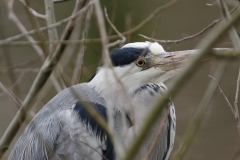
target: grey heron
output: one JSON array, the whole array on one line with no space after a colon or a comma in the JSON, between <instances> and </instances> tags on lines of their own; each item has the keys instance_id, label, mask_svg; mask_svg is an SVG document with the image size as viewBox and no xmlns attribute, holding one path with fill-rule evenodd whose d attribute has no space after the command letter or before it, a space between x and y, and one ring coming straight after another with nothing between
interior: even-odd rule
<instances>
[{"instance_id":1,"label":"grey heron","mask_svg":"<svg viewBox=\"0 0 240 160\"><path fill-rule=\"evenodd\" d=\"M60 92L41 109L29 124L15 145L9 157L9 160L46 160L51 159L64 160L62 159L77 160L84 159L88 160L109 159L111 160L119 158L116 152L114 144L105 132L90 115L86 111L80 102L89 102L102 116L108 122L110 122L108 111L112 110L112 117L114 130L117 134L119 141L124 148L128 148L140 130L147 116L159 97L168 89L163 83L176 74L177 74L182 65L191 55L186 53L174 54L165 51L162 46L155 42L138 42L127 44L121 48L116 49L111 52L110 57L112 61L113 67L107 67L104 65L100 67L93 78L88 82L75 85ZM144 142L145 149L150 148L161 126L162 126L162 131L152 150L148 155L148 159L155 160L168 160L173 148L176 129L176 120L175 111L173 103L169 100L161 115L155 123L147 138ZM142 148L136 156L136 159L142 159L142 153L146 153ZM80 95L81 101L77 98L76 94ZM76 91L73 94L72 90ZM164 124L164 117L166 117Z\"/></svg>"}]
</instances>

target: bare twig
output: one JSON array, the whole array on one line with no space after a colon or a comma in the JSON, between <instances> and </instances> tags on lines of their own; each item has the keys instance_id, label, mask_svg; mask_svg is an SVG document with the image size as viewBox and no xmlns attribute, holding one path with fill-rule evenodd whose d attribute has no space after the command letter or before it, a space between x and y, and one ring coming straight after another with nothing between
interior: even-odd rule
<instances>
[{"instance_id":1,"label":"bare twig","mask_svg":"<svg viewBox=\"0 0 240 160\"><path fill-rule=\"evenodd\" d=\"M61 41L68 40L78 40L82 31L81 32L82 23L84 16L83 14L79 14L78 16L73 19L68 23L66 29L65 27L64 33L61 38ZM71 60L75 50L75 48L78 46L74 45L70 47L65 47L68 45L59 43L56 51L55 52L55 53L64 51L64 61L60 61L62 62L57 66L57 70L61 71L59 73L59 75L64 72L65 69L69 63L70 59ZM86 1L88 0L77 0L75 4L75 7L72 14L74 14L83 8L86 4L87 6ZM88 10L89 11L92 7L91 5ZM64 78L66 78L67 74L63 74L65 75ZM70 77L68 77L68 80L71 81Z\"/></svg>"},{"instance_id":2,"label":"bare twig","mask_svg":"<svg viewBox=\"0 0 240 160\"><path fill-rule=\"evenodd\" d=\"M9 88L9 90L14 90L15 87L18 86L18 85L22 79L23 77L26 73L27 72L21 72L17 79ZM4 92L0 94L0 97L4 95L5 95L6 92Z\"/></svg>"},{"instance_id":3,"label":"bare twig","mask_svg":"<svg viewBox=\"0 0 240 160\"><path fill-rule=\"evenodd\" d=\"M112 8L111 18L110 19L112 20L110 20L113 24L115 22L117 10L117 0L113 0L112 3L112 5L111 10ZM110 27L108 29L107 35L111 35L112 33L112 29L114 28Z\"/></svg>"},{"instance_id":4,"label":"bare twig","mask_svg":"<svg viewBox=\"0 0 240 160\"><path fill-rule=\"evenodd\" d=\"M125 17L125 30L131 30L129 29L133 27L131 26L132 24L132 19L130 14L127 14ZM127 34L129 35L126 35L127 42L128 44L131 40L131 34Z\"/></svg>"},{"instance_id":5,"label":"bare twig","mask_svg":"<svg viewBox=\"0 0 240 160\"><path fill-rule=\"evenodd\" d=\"M236 114L238 123L238 131L240 135L240 122L239 118L238 103L238 98L239 90L240 76L240 69L239 67L239 72L237 82L236 92L235 99L234 103L235 109Z\"/></svg>"},{"instance_id":6,"label":"bare twig","mask_svg":"<svg viewBox=\"0 0 240 160\"><path fill-rule=\"evenodd\" d=\"M54 6L53 1L49 0L45 0L44 3L45 1L45 6L46 16L47 26L54 25L52 24L56 23L55 15L54 10ZM58 41L58 35L56 27L52 28L49 28L48 31L48 35L50 43L49 48L49 52L51 55L54 51L56 46L54 45L53 41Z\"/></svg>"},{"instance_id":7,"label":"bare twig","mask_svg":"<svg viewBox=\"0 0 240 160\"><path fill-rule=\"evenodd\" d=\"M208 105L212 98L216 90L218 85L214 82L212 80L208 86L200 103L197 108L197 110L191 123L188 129L187 130L183 140L176 154L173 159L176 160L181 160L186 152L189 146L189 145L195 134L200 125L206 111L208 107ZM225 70L226 64L226 62L222 62L219 66L216 72L215 71L215 76L218 82L221 78Z\"/></svg>"},{"instance_id":8,"label":"bare twig","mask_svg":"<svg viewBox=\"0 0 240 160\"><path fill-rule=\"evenodd\" d=\"M5 72L9 70L14 70L12 69L27 67L29 65L38 61L40 57L36 57L34 58L29 60L23 63L17 64L12 66L8 66L4 68L0 68L0 72Z\"/></svg>"},{"instance_id":9,"label":"bare twig","mask_svg":"<svg viewBox=\"0 0 240 160\"><path fill-rule=\"evenodd\" d=\"M240 50L240 41L239 36L237 32L233 26L229 29L229 35L232 43L234 47L235 48L239 50ZM224 19L231 19L231 16L225 3L223 0L218 0L219 6L220 6L222 15ZM238 4L237 7L239 4L238 2Z\"/></svg>"},{"instance_id":10,"label":"bare twig","mask_svg":"<svg viewBox=\"0 0 240 160\"><path fill-rule=\"evenodd\" d=\"M90 22L93 10L92 7L91 7L88 12L86 16L84 30L83 28L82 36L82 40L83 42L81 44L80 49L78 53L76 64L75 68L74 68L72 80L72 84L76 84L76 83L80 82L81 77L83 69L83 59L85 51L85 46L86 48L84 41L84 39L86 39L90 25Z\"/></svg>"},{"instance_id":11,"label":"bare twig","mask_svg":"<svg viewBox=\"0 0 240 160\"><path fill-rule=\"evenodd\" d=\"M209 33L206 37L197 47L198 48L203 48L199 53L189 64L185 69L183 73L181 73L181 76L177 78L173 84L157 103L157 104L152 110L150 114L151 116L147 117L147 118L143 127L141 131L132 144L125 155L124 160L132 160L137 152L148 133L149 130L151 129L152 125L158 117L167 101L170 96L171 95L175 95L177 92L186 81L186 77L189 78L189 77L194 70L194 69L198 67L197 62L206 55L216 41L219 40L219 37L223 36L225 32L229 29L231 25L237 21L240 17L240 11L236 10L233 14L231 20L228 20L220 22L215 28L214 32Z\"/></svg>"},{"instance_id":12,"label":"bare twig","mask_svg":"<svg viewBox=\"0 0 240 160\"><path fill-rule=\"evenodd\" d=\"M177 43L187 40L192 39L202 34L211 28L216 24L222 20L222 18L220 18L213 21L213 22L205 27L200 31L190 36L185 37L177 40L160 40L148 37L144 35L140 34L138 35L150 41L152 41L162 43ZM232 13L236 10L239 5L239 3L237 3L237 5L229 12Z\"/></svg>"},{"instance_id":13,"label":"bare twig","mask_svg":"<svg viewBox=\"0 0 240 160\"><path fill-rule=\"evenodd\" d=\"M29 6L26 4L25 0L20 0L21 3L28 9L31 14L40 19L41 19L45 20L46 18L46 16L41 14L37 12Z\"/></svg>"},{"instance_id":14,"label":"bare twig","mask_svg":"<svg viewBox=\"0 0 240 160\"><path fill-rule=\"evenodd\" d=\"M9 2L7 6L8 6L9 13L8 14L9 19L11 19L16 25L20 31L21 31L28 41L32 42L36 41L29 35L24 33L27 33L27 31L23 24L21 23L15 14L13 10L13 3L11 3ZM35 45L33 44L32 46L41 58L43 61L45 58L45 56L41 48L37 45Z\"/></svg>"},{"instance_id":15,"label":"bare twig","mask_svg":"<svg viewBox=\"0 0 240 160\"><path fill-rule=\"evenodd\" d=\"M16 68L11 70L14 72L25 72L34 73L38 73L40 69L38 68ZM6 70L5 72L7 72ZM4 71L3 70L3 72L4 72Z\"/></svg>"},{"instance_id":16,"label":"bare twig","mask_svg":"<svg viewBox=\"0 0 240 160\"><path fill-rule=\"evenodd\" d=\"M107 47L109 47L109 48L119 44L123 44L126 40L126 39L116 28L110 20L107 13L107 9L105 8L104 7L105 16L108 22L113 29L119 36L120 38L121 36L122 40L118 40L114 42L108 44Z\"/></svg>"},{"instance_id":17,"label":"bare twig","mask_svg":"<svg viewBox=\"0 0 240 160\"><path fill-rule=\"evenodd\" d=\"M148 160L149 155L150 155L158 141L158 139L159 139L163 129L165 125L170 112L169 113L169 109L168 107L168 111L164 118L162 124L161 122L161 126L158 131L157 135L156 135L154 140L149 150L148 151L148 152L145 157L144 160Z\"/></svg>"},{"instance_id":18,"label":"bare twig","mask_svg":"<svg viewBox=\"0 0 240 160\"><path fill-rule=\"evenodd\" d=\"M185 37L177 40L160 40L148 37L144 35L140 34L138 35L150 41L158 42L163 43L177 43L187 40L192 39L202 34L207 31L207 30L211 28L221 20L222 19L219 19L215 20L210 24L204 28L200 31L190 36Z\"/></svg>"},{"instance_id":19,"label":"bare twig","mask_svg":"<svg viewBox=\"0 0 240 160\"><path fill-rule=\"evenodd\" d=\"M236 118L235 110L234 109L226 96L219 85L217 80L213 77L210 75L209 74L210 79L211 77L215 82L216 80L217 86L219 89L221 93L225 99L234 116Z\"/></svg>"},{"instance_id":20,"label":"bare twig","mask_svg":"<svg viewBox=\"0 0 240 160\"><path fill-rule=\"evenodd\" d=\"M54 3L58 3L67 1L69 0L53 0Z\"/></svg>"},{"instance_id":21,"label":"bare twig","mask_svg":"<svg viewBox=\"0 0 240 160\"><path fill-rule=\"evenodd\" d=\"M63 51L65 48L65 46L58 45L57 49L56 50L52 55L52 57L48 56L41 68L28 93L21 106L21 107L14 118L9 125L0 141L0 158L1 158L7 149L13 138L16 134L24 120L26 119L27 111L31 108L30 104L34 98L46 82L55 66L56 66L61 56ZM63 35L61 40L65 40L68 39L71 34L71 30L69 31L65 31ZM70 22L69 24L70 24L73 30L74 26L75 25L71 25L72 23ZM10 4L13 3L11 0L9 3ZM81 9L81 8L82 7L78 8ZM69 27L69 25L66 26Z\"/></svg>"},{"instance_id":22,"label":"bare twig","mask_svg":"<svg viewBox=\"0 0 240 160\"><path fill-rule=\"evenodd\" d=\"M93 2L92 1L82 9L76 13L67 18L60 21L50 26L42 27L38 29L40 30L32 30L26 33L13 36L3 40L0 40L0 45L5 45L15 40L17 40L29 34L29 35L34 34L39 31L44 31L50 28L58 27L64 23L66 23L70 20L75 18L78 14L82 14L85 13ZM138 25L131 29L122 33L123 37L124 36L131 34L135 32L141 28L154 18L159 12L164 10L175 4L178 0L173 0L163 6L161 6L154 10L147 18L142 21ZM98 39L87 39L86 38L85 43L90 43L97 42L97 43L101 42L101 39L97 38ZM108 36L108 40L111 40L119 38L119 35ZM11 44L28 44L30 43L22 42L23 43L19 42L13 43ZM32 42L32 44L35 44L40 42ZM79 43L81 43L81 41L76 42ZM62 41L63 40L59 41L62 42Z\"/></svg>"},{"instance_id":23,"label":"bare twig","mask_svg":"<svg viewBox=\"0 0 240 160\"><path fill-rule=\"evenodd\" d=\"M238 108L238 104L237 106L238 100L239 85L240 73L240 69L239 67L239 72L238 76L237 83L236 93L234 106L235 108L234 113L235 111L235 118L237 121L237 126L239 135L240 137L240 122ZM232 26L229 31L229 35L232 43L235 49L240 50L240 41L238 33L233 26ZM219 0L218 2L221 8L221 10L222 14L225 19L231 19L231 15L229 14L228 9L224 1L223 0ZM225 99L227 100L226 96Z\"/></svg>"},{"instance_id":24,"label":"bare twig","mask_svg":"<svg viewBox=\"0 0 240 160\"><path fill-rule=\"evenodd\" d=\"M22 103L22 101L8 89L7 88L7 87L0 82L0 89L1 89L10 96L13 101L16 105L18 109L19 109Z\"/></svg>"},{"instance_id":25,"label":"bare twig","mask_svg":"<svg viewBox=\"0 0 240 160\"><path fill-rule=\"evenodd\" d=\"M44 42L45 42L44 34L43 33L39 31L40 26L38 20L31 12L26 6L25 9L30 21L34 28L38 30L36 33L36 35L39 40L40 41L39 46L42 50L45 56L46 58L48 54L47 46L46 48L46 46ZM27 5L30 6L30 4L31 0L24 0Z\"/></svg>"},{"instance_id":26,"label":"bare twig","mask_svg":"<svg viewBox=\"0 0 240 160\"><path fill-rule=\"evenodd\" d=\"M87 5L80 10L79 10L74 14L73 14L69 17L60 21L49 26L38 28L40 29L36 29L26 32L28 31L26 31L21 34L11 37L8 38L4 40L0 40L0 45L6 44L12 41L17 40L21 38L26 36L27 35L31 35L36 33L37 32L41 31L45 31L49 29L57 27L61 25L70 21L71 20L75 19L76 17L85 13L93 3L93 1L90 1ZM34 44L35 44L35 42L31 42Z\"/></svg>"},{"instance_id":27,"label":"bare twig","mask_svg":"<svg viewBox=\"0 0 240 160\"><path fill-rule=\"evenodd\" d=\"M95 12L97 19L98 26L101 38L102 48L103 61L106 66L110 68L112 65L112 64L109 53L108 46L108 39L105 25L104 20L104 18L100 3L99 4L99 0L96 0L94 4ZM107 113L108 115L108 127L113 136L111 136L113 142L117 153L117 157L121 158L124 154L123 146L122 145L117 138L114 133L114 128L113 111L113 107L107 107L108 109ZM106 104L107 106L110 104Z\"/></svg>"},{"instance_id":28,"label":"bare twig","mask_svg":"<svg viewBox=\"0 0 240 160\"><path fill-rule=\"evenodd\" d=\"M47 26L49 26L55 23L56 23L55 15L54 10L54 5L53 1L45 0L45 4L46 18ZM54 51L56 46L53 42L54 41L58 41L59 38L58 37L57 29L55 28L50 28L52 29L48 29L48 35L50 43L49 48L50 57L52 53L53 54ZM59 83L54 75L55 74L51 74L50 79L51 80L53 85L57 92L60 92L62 89L61 85Z\"/></svg>"},{"instance_id":29,"label":"bare twig","mask_svg":"<svg viewBox=\"0 0 240 160\"><path fill-rule=\"evenodd\" d=\"M228 99L224 93L219 85L220 84L217 84L219 89L221 93L225 99L232 112L234 116L237 121L237 125L239 136L240 134L240 121L239 117L238 104L238 99L239 89L240 73L240 69L239 67L239 72L237 82L236 92L234 104L234 109ZM208 76L210 77L214 80L215 80L212 76Z\"/></svg>"},{"instance_id":30,"label":"bare twig","mask_svg":"<svg viewBox=\"0 0 240 160\"><path fill-rule=\"evenodd\" d=\"M217 4L217 0L216 2L210 3L206 3L206 5L211 6L212 6Z\"/></svg>"},{"instance_id":31,"label":"bare twig","mask_svg":"<svg viewBox=\"0 0 240 160\"><path fill-rule=\"evenodd\" d=\"M7 66L12 66L13 63L11 57L13 56L11 56L9 47L4 46L0 47L0 52L2 48L3 53L2 58L6 65ZM4 38L6 34L6 19L4 17L3 7L4 6L0 5L0 13L1 15L0 20L2 23L2 27L0 32L0 36ZM9 78L11 83L15 83L14 82L17 78L16 74L11 70L9 70L8 69L7 74ZM21 92L19 91L21 91L19 86L14 87L16 88L12 88L13 93L14 93L20 97L21 97Z\"/></svg>"},{"instance_id":32,"label":"bare twig","mask_svg":"<svg viewBox=\"0 0 240 160\"><path fill-rule=\"evenodd\" d=\"M97 18L98 26L101 38L102 47L102 51L104 64L108 66L113 66L111 65L111 61L110 59L108 47L107 48L108 43L108 39L106 31L105 22L104 24L104 19L101 7L99 3L99 0L96 0L94 4L95 10L95 11Z\"/></svg>"}]
</instances>

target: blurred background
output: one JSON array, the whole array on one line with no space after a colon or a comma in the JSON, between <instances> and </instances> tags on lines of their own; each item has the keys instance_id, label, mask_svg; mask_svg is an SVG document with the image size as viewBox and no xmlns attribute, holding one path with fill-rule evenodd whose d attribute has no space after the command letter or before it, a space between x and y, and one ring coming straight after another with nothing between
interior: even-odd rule
<instances>
[{"instance_id":1,"label":"blurred background","mask_svg":"<svg viewBox=\"0 0 240 160\"><path fill-rule=\"evenodd\" d=\"M236 127L237 123L222 94L217 90L206 111L202 122L183 159L186 160L231 160L240 159L240 138ZM173 40L178 39L195 34L217 19L221 17L220 10L218 5L206 5L216 2L212 0L179 0L173 5L163 11L159 12L154 18L141 28L127 36L126 43L146 40L137 34L143 34L149 37L166 40ZM31 45L22 45L10 44L8 45L0 45L0 82L13 92L19 99L23 101L31 86L42 64L41 60ZM173 155L175 154L185 134L188 127L210 81L209 75L213 75L219 62L217 59L200 64L199 70L196 70L193 76L187 78L187 82L177 94L172 98L175 105L177 117L177 127L176 142L174 148ZM126 31L138 25L152 13L157 8L165 4L170 2L170 0L101 0L102 7L106 7L109 17L120 32ZM87 81L96 71L97 66L101 65L101 55L102 51L100 42L86 43L86 50L84 56L83 73L81 77L81 82ZM233 106L235 95L239 64L239 59L235 59L227 60L227 67L220 84L223 91ZM13 101L4 91L0 89L0 138L18 110L18 106ZM63 78L67 81L71 79L76 62L76 59L80 44L72 44L67 46L61 61L64 65L59 70L54 72L54 75L63 74ZM50 79L40 92L32 104L34 107L30 113L33 115L60 90L69 85L63 84L55 87ZM1 40L21 33L13 22L8 19L8 12L5 1L0 1L0 38ZM204 40L205 35L213 29L214 27L195 38L175 44L160 44L168 51L188 50L194 49L201 40ZM70 16L74 7L75 0L71 0L64 2L54 4L55 8L56 20L59 21ZM14 7L15 13L28 30L35 29L26 10L21 2L15 0ZM93 14L91 19L89 31L87 37L91 39L100 38L95 15ZM32 8L40 13L45 14L45 9L43 1L35 0L29 1ZM217 43L215 47L232 47L231 43L227 35ZM23 131L30 116L18 133L11 145L12 147L16 140ZM106 22L108 35L116 35L116 34ZM64 24L57 28L59 35L61 35L66 24ZM38 20L39 26L45 26L46 22L42 20ZM234 26L240 32L240 23ZM6 153L3 159L7 159L10 149ZM48 39L47 32L43 32L45 39ZM173 81L172 79L165 85L170 86ZM233 8L233 3L229 3L229 9ZM24 41L27 39L23 38L18 41ZM37 39L36 35L32 36Z\"/></svg>"}]
</instances>

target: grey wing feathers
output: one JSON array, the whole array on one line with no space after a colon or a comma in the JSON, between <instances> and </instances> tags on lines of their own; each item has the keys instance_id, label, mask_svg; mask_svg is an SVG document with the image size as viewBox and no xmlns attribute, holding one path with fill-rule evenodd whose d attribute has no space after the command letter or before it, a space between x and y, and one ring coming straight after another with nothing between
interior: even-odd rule
<instances>
[{"instance_id":1,"label":"grey wing feathers","mask_svg":"<svg viewBox=\"0 0 240 160\"><path fill-rule=\"evenodd\" d=\"M142 153L146 154L146 150L148 150L156 139L156 135L152 135L152 133L158 133L161 128L161 133L151 153L148 157L148 159L168 160L171 153L175 135L175 131L174 133L170 132L169 128L173 126L173 123L175 126L175 111L173 114L174 107L173 103L169 100L169 101L165 106L163 109L162 114L152 128L152 132L148 135L146 142L143 144L145 144L142 149ZM154 84L150 83L142 86L138 88L135 92L135 94L132 100L135 105L138 104L137 108L139 109L141 106L144 110L146 108L145 106L155 106L160 94L161 95L164 94L164 93L167 89L165 85L163 84ZM136 159L141 159L141 154L138 154ZM138 115L138 117L145 116L145 112L144 115ZM146 113L150 111L146 110ZM168 113L169 111L170 109L170 114Z\"/></svg>"},{"instance_id":2,"label":"grey wing feathers","mask_svg":"<svg viewBox=\"0 0 240 160\"><path fill-rule=\"evenodd\" d=\"M39 112L33 119L27 127L24 132L15 145L13 150L10 156L9 155L9 160L37 160L60 159L83 159L85 158L80 156L85 154L87 155L92 150L88 148L97 148L98 151L91 156L85 159L95 159L98 157L103 158L97 152L100 152L102 148L98 148L105 142L101 142L91 135L91 133L85 132L86 128L78 119L73 110L73 105L79 100L75 93L76 93L81 97L81 101L87 101L97 103L102 105L106 104L105 103L104 99L92 88L86 83L82 83L71 87L66 89L62 91L58 94L42 108ZM77 148L79 152L80 149L82 155L75 154ZM93 146L84 147L82 146L90 143ZM80 143L75 139L82 140L82 143ZM87 134L82 136L78 133Z\"/></svg>"}]
</instances>

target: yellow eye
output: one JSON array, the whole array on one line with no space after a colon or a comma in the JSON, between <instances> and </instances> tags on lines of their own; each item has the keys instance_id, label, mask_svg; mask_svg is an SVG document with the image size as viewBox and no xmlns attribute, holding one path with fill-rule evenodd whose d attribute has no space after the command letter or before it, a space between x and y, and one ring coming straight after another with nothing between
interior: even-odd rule
<instances>
[{"instance_id":1,"label":"yellow eye","mask_svg":"<svg viewBox=\"0 0 240 160\"><path fill-rule=\"evenodd\" d=\"M143 59L137 59L135 63L138 67L141 67L146 64L145 60Z\"/></svg>"}]
</instances>

